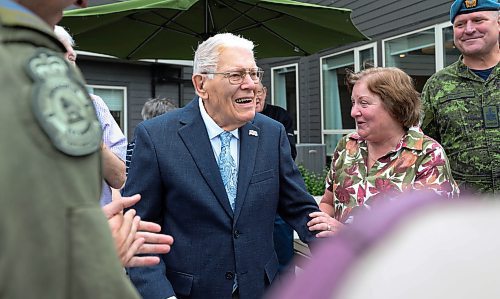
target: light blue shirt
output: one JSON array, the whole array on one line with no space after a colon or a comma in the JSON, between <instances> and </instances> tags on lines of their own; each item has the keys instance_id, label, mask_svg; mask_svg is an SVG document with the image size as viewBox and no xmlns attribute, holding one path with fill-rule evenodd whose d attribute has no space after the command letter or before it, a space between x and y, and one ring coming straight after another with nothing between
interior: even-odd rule
<instances>
[{"instance_id":1,"label":"light blue shirt","mask_svg":"<svg viewBox=\"0 0 500 299\"><path fill-rule=\"evenodd\" d=\"M199 106L202 118L205 124L207 131L212 147L217 163L219 163L219 157L221 150L221 142L219 136L224 130L217 125L213 119L209 116L204 107L203 102L201 98L199 98ZM239 151L240 147L239 140L239 133L238 128L230 132L234 136L231 139L230 149L232 158L235 162L237 170L238 169L239 161Z\"/></svg>"}]
</instances>

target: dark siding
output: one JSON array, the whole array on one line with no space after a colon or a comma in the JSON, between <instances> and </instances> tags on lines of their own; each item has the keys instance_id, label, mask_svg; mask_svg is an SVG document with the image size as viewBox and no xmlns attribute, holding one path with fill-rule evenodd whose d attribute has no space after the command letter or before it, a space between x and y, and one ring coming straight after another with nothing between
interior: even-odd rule
<instances>
[{"instance_id":1,"label":"dark siding","mask_svg":"<svg viewBox=\"0 0 500 299\"><path fill-rule=\"evenodd\" d=\"M400 0L396 1L392 0L383 0L379 1L367 0L346 1L345 0L322 1L318 4L347 8L352 10L351 18L358 29L368 36L374 38L386 35L393 36L395 30L405 32L437 23L443 22L447 19L451 1L447 0L430 0L416 1Z\"/></svg>"},{"instance_id":2,"label":"dark siding","mask_svg":"<svg viewBox=\"0 0 500 299\"><path fill-rule=\"evenodd\" d=\"M425 0L421 1L409 0L301 0L306 2L329 6L352 9L351 18L360 31L373 40L356 43L332 49L326 49L316 54L303 58L267 59L258 60L258 65L265 70L263 82L267 87L271 86L270 68L299 62L299 84L300 138L302 143L321 143L321 132L320 57L356 47L368 43L377 42L378 62L380 66L382 62L381 40L390 37L398 35L447 21L451 0ZM80 58L79 64L90 84L127 86L128 96L128 134L132 136L134 128L141 119L140 114L144 101L152 97L152 78L154 73L151 65L124 62L118 63L104 62L94 59ZM191 81L192 67L179 67L176 71L177 80L172 80L172 76L167 76L165 80L156 81L156 95L170 98L176 100L183 106L195 96ZM113 2L113 0L95 0L98 4Z\"/></svg>"},{"instance_id":3,"label":"dark siding","mask_svg":"<svg viewBox=\"0 0 500 299\"><path fill-rule=\"evenodd\" d=\"M127 88L128 112L127 118L128 126L128 139L132 136L134 128L140 120L140 111L145 100L149 98L151 94L150 79L150 68L146 65L140 65L116 63L104 63L96 61L88 61L80 57L78 64L84 74L88 84L119 86L124 86Z\"/></svg>"}]
</instances>

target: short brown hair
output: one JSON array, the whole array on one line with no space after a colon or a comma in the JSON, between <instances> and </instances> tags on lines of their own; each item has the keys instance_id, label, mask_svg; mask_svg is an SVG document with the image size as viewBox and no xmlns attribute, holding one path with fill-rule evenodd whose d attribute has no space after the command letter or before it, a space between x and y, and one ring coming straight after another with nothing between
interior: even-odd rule
<instances>
[{"instance_id":1,"label":"short brown hair","mask_svg":"<svg viewBox=\"0 0 500 299\"><path fill-rule=\"evenodd\" d=\"M407 74L399 68L391 67L382 68L382 67L368 68L358 73L352 73L348 74L347 80L350 86L353 86L357 81L361 80L365 81L369 90L380 97L385 107L392 117L398 121L407 130L409 127L418 125L422 111L422 107L419 92L415 89L413 79Z\"/></svg>"}]
</instances>

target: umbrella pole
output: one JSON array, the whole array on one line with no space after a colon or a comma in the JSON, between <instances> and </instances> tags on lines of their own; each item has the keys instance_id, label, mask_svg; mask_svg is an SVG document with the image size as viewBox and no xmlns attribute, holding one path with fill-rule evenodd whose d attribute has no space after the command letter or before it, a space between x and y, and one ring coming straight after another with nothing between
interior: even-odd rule
<instances>
[{"instance_id":1,"label":"umbrella pole","mask_svg":"<svg viewBox=\"0 0 500 299\"><path fill-rule=\"evenodd\" d=\"M204 40L208 38L208 12L209 14L208 7L208 0L205 0L204 13L204 36L203 38Z\"/></svg>"},{"instance_id":2,"label":"umbrella pole","mask_svg":"<svg viewBox=\"0 0 500 299\"><path fill-rule=\"evenodd\" d=\"M213 18L213 17L209 3L210 0L204 0L205 5L204 6L204 31L202 35L203 40L205 40L214 35L215 31L215 24Z\"/></svg>"}]
</instances>

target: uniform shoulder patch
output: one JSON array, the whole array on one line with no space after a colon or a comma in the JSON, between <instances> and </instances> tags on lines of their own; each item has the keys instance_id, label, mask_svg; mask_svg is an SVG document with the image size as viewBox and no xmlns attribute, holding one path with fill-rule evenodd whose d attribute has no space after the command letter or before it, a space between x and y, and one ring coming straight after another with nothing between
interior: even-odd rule
<instances>
[{"instance_id":1,"label":"uniform shoulder patch","mask_svg":"<svg viewBox=\"0 0 500 299\"><path fill-rule=\"evenodd\" d=\"M95 109L85 88L72 74L71 66L57 53L42 49L36 52L34 56L29 59L26 65L26 70L35 83L34 92L32 98L32 106L35 117L56 148L66 154L73 156L81 156L91 154L99 149L101 140L101 128L96 116Z\"/></svg>"}]
</instances>

